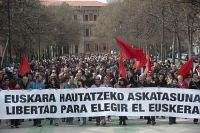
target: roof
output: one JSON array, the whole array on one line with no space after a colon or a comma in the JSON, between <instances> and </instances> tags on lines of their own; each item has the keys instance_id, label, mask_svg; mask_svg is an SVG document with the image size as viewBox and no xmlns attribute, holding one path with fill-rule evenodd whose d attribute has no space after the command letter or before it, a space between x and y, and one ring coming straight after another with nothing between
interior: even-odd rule
<instances>
[{"instance_id":1,"label":"roof","mask_svg":"<svg viewBox=\"0 0 200 133\"><path fill-rule=\"evenodd\" d=\"M63 0L40 0L41 4L48 6L49 5L59 5L63 2L66 2Z\"/></svg>"},{"instance_id":2,"label":"roof","mask_svg":"<svg viewBox=\"0 0 200 133\"><path fill-rule=\"evenodd\" d=\"M85 7L83 6L88 7L99 7L106 6L106 3L95 1L67 1L68 5L74 7Z\"/></svg>"},{"instance_id":3,"label":"roof","mask_svg":"<svg viewBox=\"0 0 200 133\"><path fill-rule=\"evenodd\" d=\"M99 7L106 6L106 3L95 1L84 1L76 0L78 1L73 0L69 1L63 0L40 0L40 2L44 5L48 5L46 6L51 5L59 5L63 3L64 2L66 2L69 6L76 7L85 7L83 6L88 7Z\"/></svg>"}]
</instances>

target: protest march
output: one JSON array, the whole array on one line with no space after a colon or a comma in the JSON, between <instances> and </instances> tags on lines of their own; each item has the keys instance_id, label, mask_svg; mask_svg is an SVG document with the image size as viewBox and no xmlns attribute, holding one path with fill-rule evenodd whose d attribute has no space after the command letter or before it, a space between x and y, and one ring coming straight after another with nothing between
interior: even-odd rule
<instances>
[{"instance_id":1,"label":"protest march","mask_svg":"<svg viewBox=\"0 0 200 133\"><path fill-rule=\"evenodd\" d=\"M21 62L4 68L0 72L0 115L1 122L9 119L11 127L19 128L24 120L33 120L33 126L42 127L41 122L45 119L50 120L51 125L59 126L58 119L67 124L73 124L74 118L78 118L81 126L87 124L87 120L92 121L96 118L96 125L106 125L106 121L111 121L113 116L119 118L119 125L127 125L128 116L134 116L147 121L147 124L155 125L157 117L161 117L169 120L169 124L176 124L176 117L193 119L194 124L197 124L200 117L200 79L199 74L200 66L199 64L193 68L193 61L190 59L184 63L174 64L168 60L162 61L156 61L151 55L149 50L146 55L144 51L139 49L133 48L117 37L116 42L120 49L120 54L116 53L102 54L87 54L64 56L51 59L46 59L39 61L34 61L28 62L26 53L22 53Z\"/></svg>"}]
</instances>

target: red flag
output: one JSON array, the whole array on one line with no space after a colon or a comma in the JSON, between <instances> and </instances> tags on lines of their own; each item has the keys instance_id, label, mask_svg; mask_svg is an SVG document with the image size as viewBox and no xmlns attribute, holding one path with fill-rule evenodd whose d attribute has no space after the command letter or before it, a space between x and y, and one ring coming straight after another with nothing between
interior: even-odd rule
<instances>
[{"instance_id":1,"label":"red flag","mask_svg":"<svg viewBox=\"0 0 200 133\"><path fill-rule=\"evenodd\" d=\"M117 38L116 37L116 41L118 45L120 48L120 52L121 52L120 56L121 56L125 59L136 59L136 60L138 63L139 64L135 66L138 67L135 69L140 69L144 64L145 66L146 60L146 59L145 55L143 51L139 49L133 48L127 44L125 43L121 40Z\"/></svg>"},{"instance_id":2,"label":"red flag","mask_svg":"<svg viewBox=\"0 0 200 133\"><path fill-rule=\"evenodd\" d=\"M183 79L187 78L190 73L190 69L192 68L193 62L192 58L190 59L177 71L177 75L182 75L183 77Z\"/></svg>"},{"instance_id":3,"label":"red flag","mask_svg":"<svg viewBox=\"0 0 200 133\"><path fill-rule=\"evenodd\" d=\"M121 50L125 59L137 58L141 56L143 54L141 50L134 48L133 48L127 44L125 43L121 40L117 38L116 37L116 41L119 47L120 47L120 52Z\"/></svg>"},{"instance_id":4,"label":"red flag","mask_svg":"<svg viewBox=\"0 0 200 133\"><path fill-rule=\"evenodd\" d=\"M126 72L124 67L124 63L122 51L120 49L120 55L119 68L119 77L123 77L126 78Z\"/></svg>"},{"instance_id":5,"label":"red flag","mask_svg":"<svg viewBox=\"0 0 200 133\"><path fill-rule=\"evenodd\" d=\"M142 61L135 60L135 70L137 71L138 70L146 64L146 57L145 60L140 60Z\"/></svg>"},{"instance_id":6,"label":"red flag","mask_svg":"<svg viewBox=\"0 0 200 133\"><path fill-rule=\"evenodd\" d=\"M141 64L140 61L135 60L134 65L134 67L136 71L140 69L141 68Z\"/></svg>"},{"instance_id":7,"label":"red flag","mask_svg":"<svg viewBox=\"0 0 200 133\"><path fill-rule=\"evenodd\" d=\"M26 55L23 53L21 57L19 71L19 75L22 76L23 76L31 70L27 59Z\"/></svg>"},{"instance_id":8,"label":"red flag","mask_svg":"<svg viewBox=\"0 0 200 133\"><path fill-rule=\"evenodd\" d=\"M146 75L147 75L150 70L151 72L151 67L150 56L150 52L148 50L147 60L146 67L143 74Z\"/></svg>"}]
</instances>

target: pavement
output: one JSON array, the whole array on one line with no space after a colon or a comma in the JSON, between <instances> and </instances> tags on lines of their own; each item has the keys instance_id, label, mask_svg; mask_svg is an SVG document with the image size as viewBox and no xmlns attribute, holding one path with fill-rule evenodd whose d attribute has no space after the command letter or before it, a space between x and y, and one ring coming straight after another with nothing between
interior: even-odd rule
<instances>
[{"instance_id":1,"label":"pavement","mask_svg":"<svg viewBox=\"0 0 200 133\"><path fill-rule=\"evenodd\" d=\"M59 126L50 125L50 124L49 120L43 120L43 127L33 127L32 125L32 121L25 120L27 121L23 122L19 129L13 128L11 129L5 121L1 122L0 129L0 133L200 133L200 124L193 124L193 120L191 119L177 119L177 124L171 125L168 124L168 118L164 119L158 119L156 120L157 124L153 126L154 125L148 125L146 124L146 120L140 119L137 117L129 117L129 119L127 122L128 126L122 126L118 125L118 117L112 117L112 122L107 122L107 126L96 126L95 123L95 119L91 122L87 121L87 125L83 126L79 126L78 122L79 121L75 120L73 125L66 125L66 123L61 122L61 119Z\"/></svg>"}]
</instances>

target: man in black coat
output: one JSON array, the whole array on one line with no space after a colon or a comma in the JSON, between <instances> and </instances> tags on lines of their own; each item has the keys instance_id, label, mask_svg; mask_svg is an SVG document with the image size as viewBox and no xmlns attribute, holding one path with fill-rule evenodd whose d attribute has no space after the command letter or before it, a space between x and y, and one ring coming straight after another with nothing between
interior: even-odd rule
<instances>
[{"instance_id":1,"label":"man in black coat","mask_svg":"<svg viewBox=\"0 0 200 133\"><path fill-rule=\"evenodd\" d=\"M193 74L192 80L190 81L189 85L189 89L196 89L200 90L200 80L197 74ZM195 125L196 124L198 123L198 119L194 119L193 121Z\"/></svg>"},{"instance_id":2,"label":"man in black coat","mask_svg":"<svg viewBox=\"0 0 200 133\"><path fill-rule=\"evenodd\" d=\"M155 81L153 81L153 77L150 75L148 75L146 79L146 82L144 83L144 87L156 87ZM147 124L150 124L155 125L156 124L155 120L155 116L148 116L146 117L147 121Z\"/></svg>"}]
</instances>

